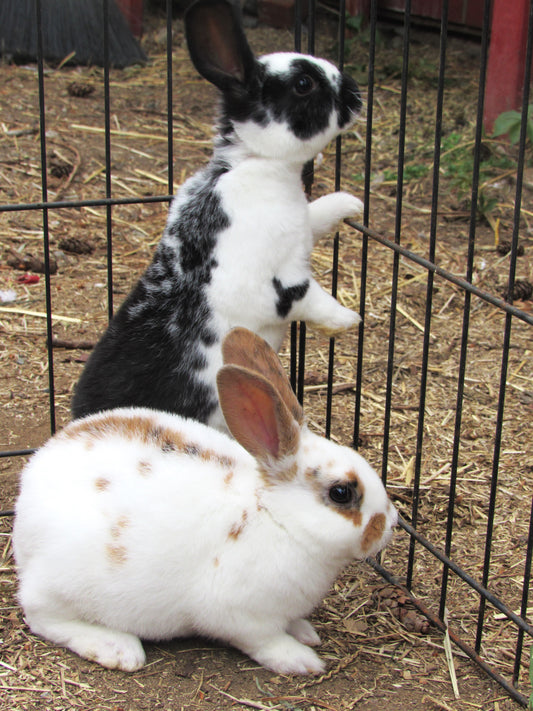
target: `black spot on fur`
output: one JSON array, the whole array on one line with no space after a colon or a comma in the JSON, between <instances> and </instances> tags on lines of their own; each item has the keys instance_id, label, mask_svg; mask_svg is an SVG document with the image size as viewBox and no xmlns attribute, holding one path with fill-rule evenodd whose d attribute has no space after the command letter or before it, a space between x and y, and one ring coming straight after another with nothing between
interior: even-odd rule
<instances>
[{"instance_id":1,"label":"black spot on fur","mask_svg":"<svg viewBox=\"0 0 533 711\"><path fill-rule=\"evenodd\" d=\"M74 418L120 406L143 406L175 412L205 422L217 406L218 399L214 388L204 383L200 375L206 364L204 349L215 344L218 338L210 324L210 311L204 290L211 280L212 270L217 266L213 253L218 233L230 224L212 187L229 166L221 162L211 164L191 184L178 218L162 239L147 270L117 312L88 360L75 391L72 408Z\"/></svg>"},{"instance_id":2,"label":"black spot on fur","mask_svg":"<svg viewBox=\"0 0 533 711\"><path fill-rule=\"evenodd\" d=\"M339 121L339 127L342 128L350 122L354 113L358 113L362 107L362 101L359 89L355 81L350 76L343 74L342 79L340 93L340 105L338 109Z\"/></svg>"},{"instance_id":3,"label":"black spot on fur","mask_svg":"<svg viewBox=\"0 0 533 711\"><path fill-rule=\"evenodd\" d=\"M162 443L161 448L162 452L167 453L171 453L177 451L177 447L175 443L174 443L169 440L166 440Z\"/></svg>"},{"instance_id":4,"label":"black spot on fur","mask_svg":"<svg viewBox=\"0 0 533 711\"><path fill-rule=\"evenodd\" d=\"M278 296L278 300L276 304L276 309L278 314L281 318L285 318L289 313L294 302L303 298L307 292L309 285L309 280L305 280L303 283L288 287L283 287L280 280L274 277L272 281L275 289Z\"/></svg>"}]
</instances>

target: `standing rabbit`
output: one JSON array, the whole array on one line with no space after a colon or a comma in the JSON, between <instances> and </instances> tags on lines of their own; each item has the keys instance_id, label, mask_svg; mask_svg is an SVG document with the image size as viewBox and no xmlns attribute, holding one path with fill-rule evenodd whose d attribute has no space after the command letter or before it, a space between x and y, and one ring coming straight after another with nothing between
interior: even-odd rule
<instances>
[{"instance_id":1,"label":"standing rabbit","mask_svg":"<svg viewBox=\"0 0 533 711\"><path fill-rule=\"evenodd\" d=\"M241 327L228 333L222 346L224 362L217 379L221 406L233 438L194 420L143 408L120 408L71 422L33 456L22 473L12 541L19 579L19 599L32 632L107 667L131 671L141 667L146 659L140 639L161 640L181 636L200 635L230 643L262 665L280 673L322 673L324 664L310 647L321 642L307 618L324 596L344 565L374 555L389 541L398 516L377 474L357 452L312 433L305 425L303 413L276 354L263 339Z\"/></svg>"},{"instance_id":2,"label":"standing rabbit","mask_svg":"<svg viewBox=\"0 0 533 711\"><path fill-rule=\"evenodd\" d=\"M332 335L358 324L360 315L342 306L311 277L310 254L314 243L344 218L361 212L361 200L339 191L308 203L301 185L302 166L353 123L362 103L356 83L327 61L295 53L275 53L255 59L232 5L226 0L200 0L186 13L185 26L190 55L198 72L220 90L221 107L213 155L208 165L185 182L172 202L164 235L149 266L115 315L87 363L75 390L72 407L74 418L119 406L146 406L174 412L217 426L223 426L214 379L220 366L222 337L234 326L244 326L262 335L277 351L291 320L305 320Z\"/></svg>"}]
</instances>

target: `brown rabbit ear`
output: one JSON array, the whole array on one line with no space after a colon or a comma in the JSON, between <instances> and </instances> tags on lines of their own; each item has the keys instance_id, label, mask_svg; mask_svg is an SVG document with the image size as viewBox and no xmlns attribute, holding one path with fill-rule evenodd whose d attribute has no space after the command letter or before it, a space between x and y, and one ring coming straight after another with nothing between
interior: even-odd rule
<instances>
[{"instance_id":1,"label":"brown rabbit ear","mask_svg":"<svg viewBox=\"0 0 533 711\"><path fill-rule=\"evenodd\" d=\"M268 464L272 459L279 460L288 455L294 454L298 448L300 429L276 389L261 375L237 365L224 365L217 374L217 382L221 408L230 431L237 441L251 454L262 463Z\"/></svg>"},{"instance_id":2,"label":"brown rabbit ear","mask_svg":"<svg viewBox=\"0 0 533 711\"><path fill-rule=\"evenodd\" d=\"M238 365L260 374L273 385L293 417L300 426L304 420L303 410L292 389L289 380L277 355L268 343L262 338L248 329L238 327L231 330L226 336L222 345L223 363Z\"/></svg>"}]
</instances>

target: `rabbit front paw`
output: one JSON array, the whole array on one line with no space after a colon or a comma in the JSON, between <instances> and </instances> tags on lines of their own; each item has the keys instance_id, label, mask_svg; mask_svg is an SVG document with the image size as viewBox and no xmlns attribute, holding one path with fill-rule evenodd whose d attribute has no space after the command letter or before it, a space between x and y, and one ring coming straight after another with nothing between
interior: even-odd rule
<instances>
[{"instance_id":1,"label":"rabbit front paw","mask_svg":"<svg viewBox=\"0 0 533 711\"><path fill-rule=\"evenodd\" d=\"M312 233L315 243L321 237L328 233L343 219L360 215L363 211L364 206L362 201L358 198L346 192L336 192L322 196L309 204L309 213Z\"/></svg>"},{"instance_id":2,"label":"rabbit front paw","mask_svg":"<svg viewBox=\"0 0 533 711\"><path fill-rule=\"evenodd\" d=\"M253 658L263 666L281 674L297 674L301 675L310 674L318 675L324 672L325 664L312 649L298 641L292 636L287 634L278 636L272 639L253 654Z\"/></svg>"},{"instance_id":3,"label":"rabbit front paw","mask_svg":"<svg viewBox=\"0 0 533 711\"><path fill-rule=\"evenodd\" d=\"M312 322L313 326L327 336L330 337L340 334L352 328L360 323L361 319L360 315L356 312L339 305L339 308L335 315L326 322Z\"/></svg>"}]
</instances>

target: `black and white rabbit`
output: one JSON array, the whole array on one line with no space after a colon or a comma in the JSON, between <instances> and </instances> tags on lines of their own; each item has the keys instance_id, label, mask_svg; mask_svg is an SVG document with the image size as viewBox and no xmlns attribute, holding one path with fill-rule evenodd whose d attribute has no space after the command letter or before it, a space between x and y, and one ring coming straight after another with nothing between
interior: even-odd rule
<instances>
[{"instance_id":1,"label":"black and white rabbit","mask_svg":"<svg viewBox=\"0 0 533 711\"><path fill-rule=\"evenodd\" d=\"M160 640L197 634L229 643L266 667L281 673L321 673L325 665L311 648L321 640L307 618L326 593L342 568L352 561L374 555L389 541L398 516L377 474L359 453L310 432L277 355L264 340L244 328L232 329L223 342L224 363L217 377L221 405L233 438L196 421L144 408L120 408L72 421L37 452L23 470L14 524L13 543L19 581L19 599L32 632L105 666L132 672L146 662L141 640Z\"/></svg>"},{"instance_id":2,"label":"black and white rabbit","mask_svg":"<svg viewBox=\"0 0 533 711\"><path fill-rule=\"evenodd\" d=\"M118 406L146 406L174 412L223 427L214 379L220 366L222 337L234 326L244 326L260 334L278 351L290 320L306 320L332 335L358 324L360 315L340 305L311 275L310 256L315 241L344 218L361 212L362 201L344 192L329 193L308 204L301 183L302 166L354 122L362 103L356 83L326 60L295 53L276 53L255 59L232 5L225 0L200 0L186 13L185 26L190 55L198 72L221 91L221 108L213 155L208 165L185 182L173 200L164 234L150 265L115 315L87 363L75 390L72 407L74 418Z\"/></svg>"}]
</instances>

